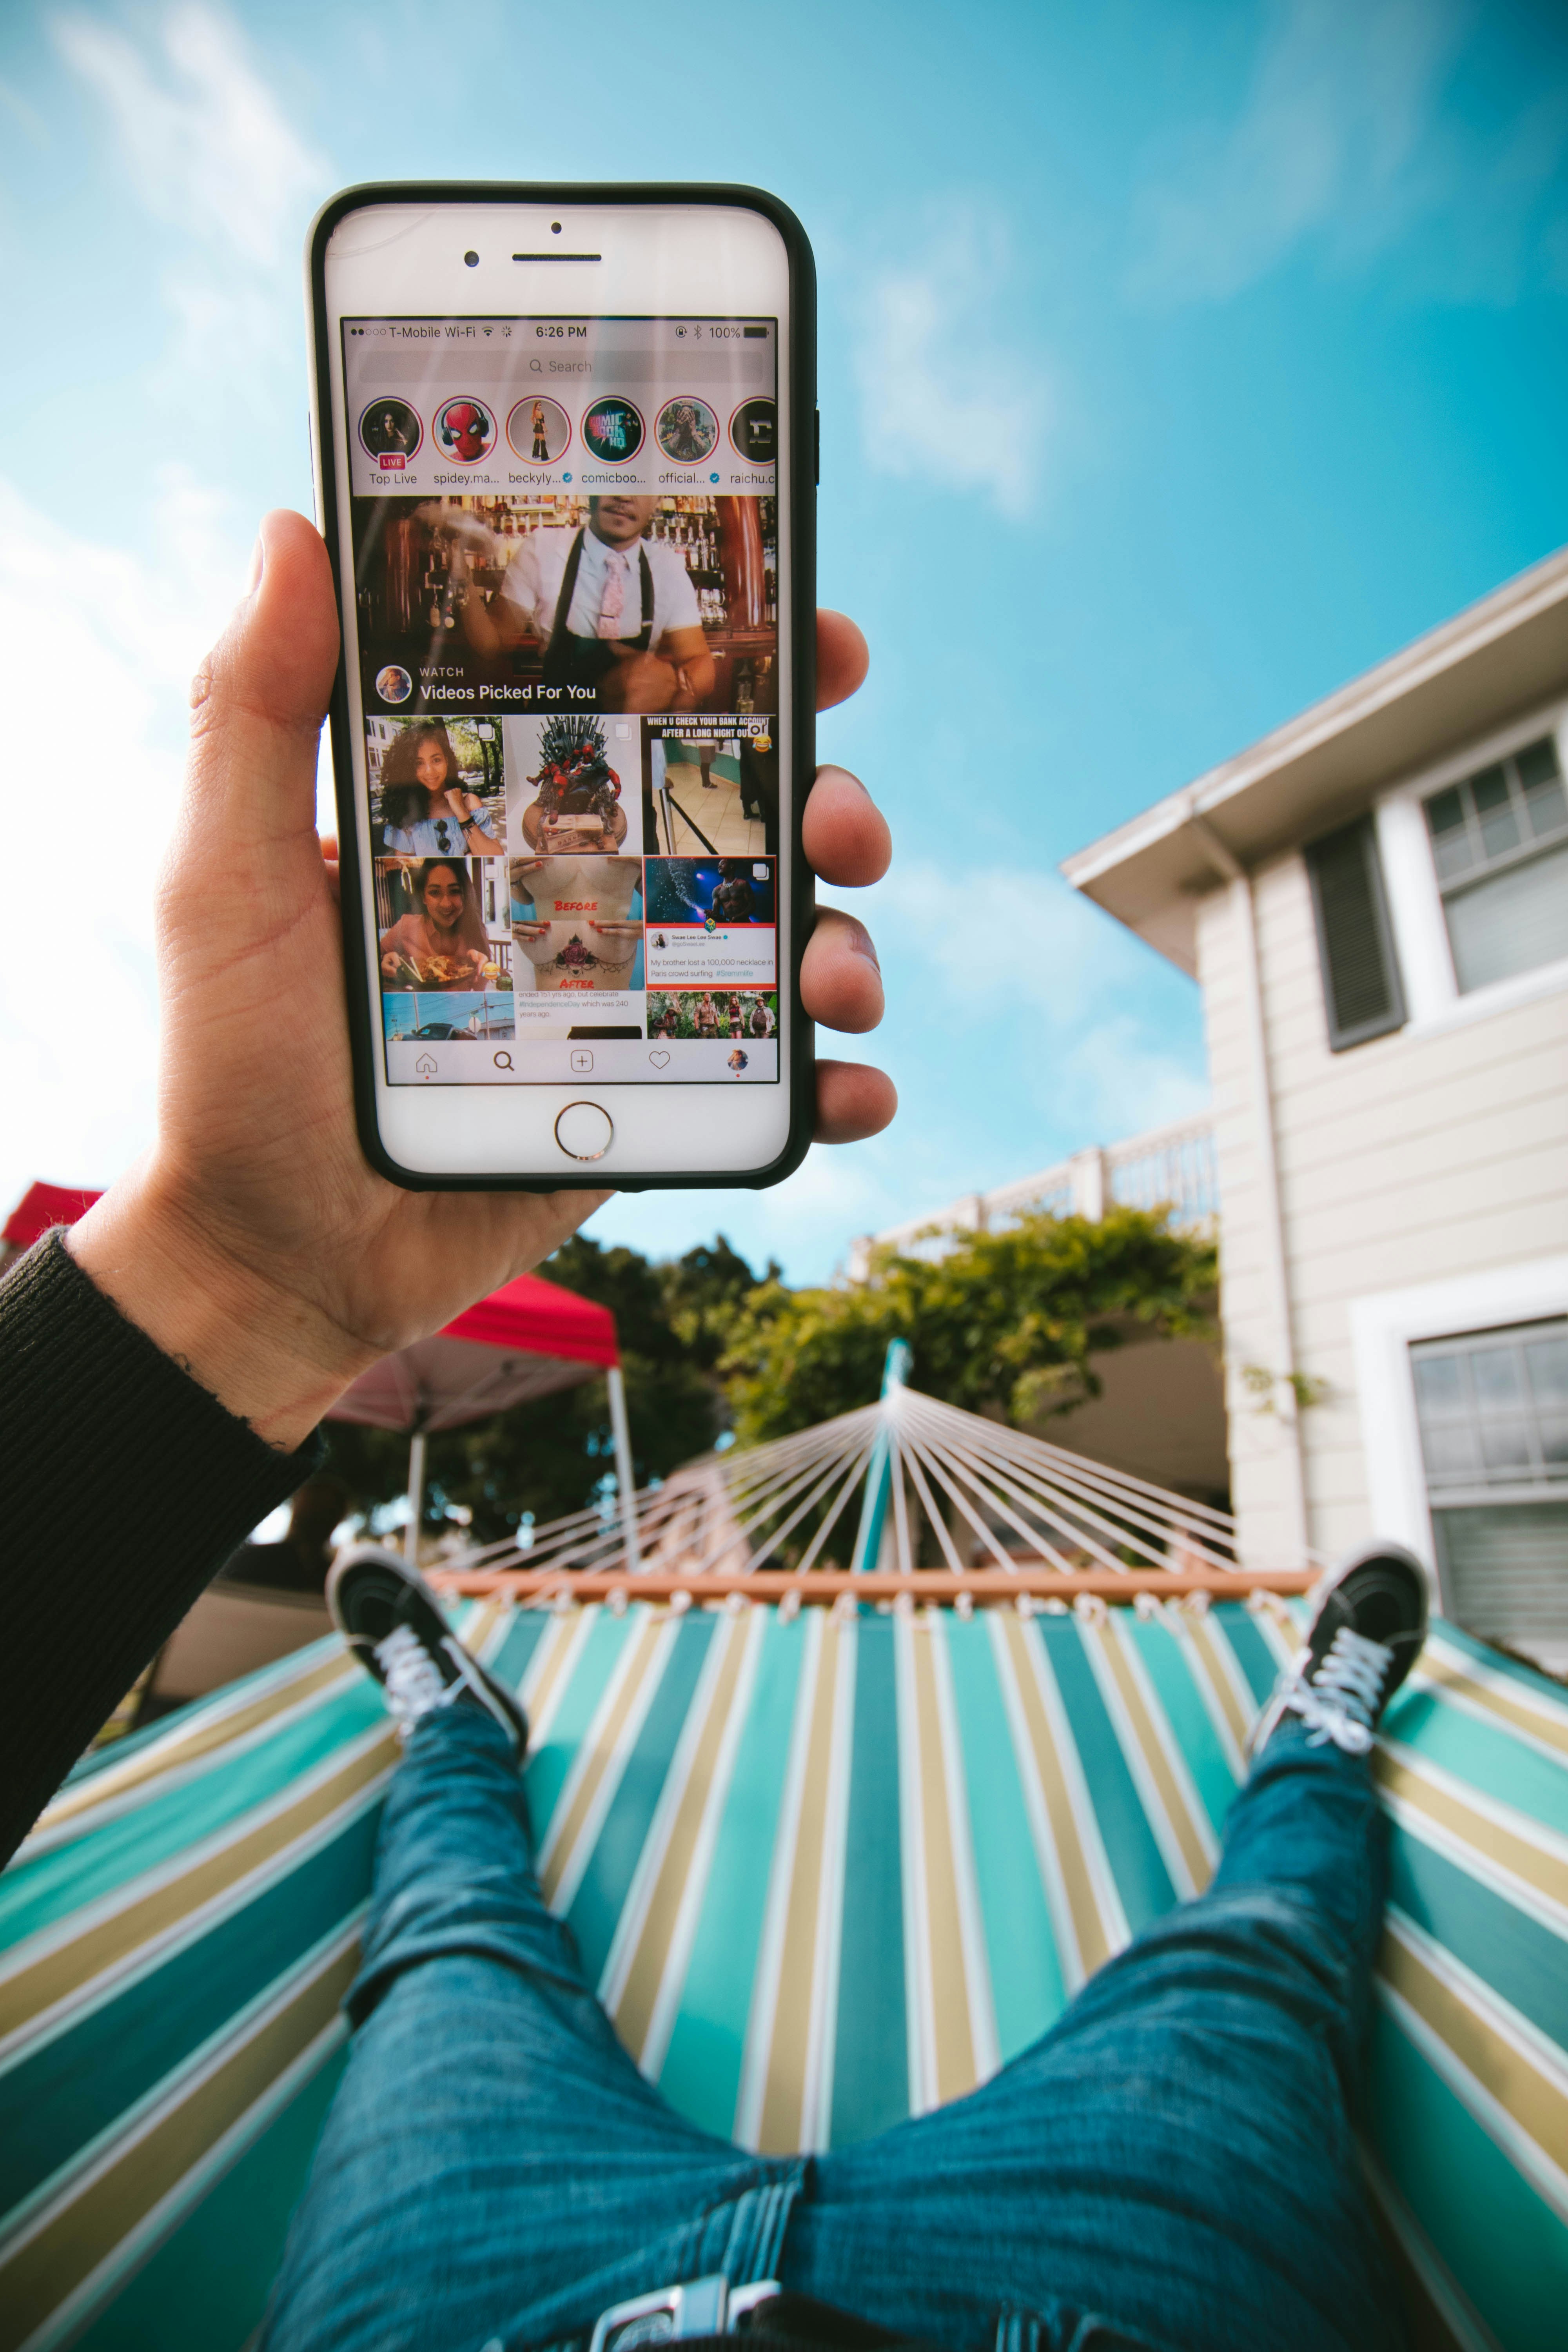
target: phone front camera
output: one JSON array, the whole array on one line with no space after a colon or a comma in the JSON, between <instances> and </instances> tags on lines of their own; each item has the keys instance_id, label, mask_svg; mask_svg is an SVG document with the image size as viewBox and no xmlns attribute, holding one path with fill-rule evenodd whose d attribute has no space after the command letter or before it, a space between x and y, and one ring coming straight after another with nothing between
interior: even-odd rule
<instances>
[{"instance_id":1,"label":"phone front camera","mask_svg":"<svg viewBox=\"0 0 1568 2352\"><path fill-rule=\"evenodd\" d=\"M465 253L464 259L466 266L473 268L478 266L479 257L476 251L470 250Z\"/></svg>"},{"instance_id":2,"label":"phone front camera","mask_svg":"<svg viewBox=\"0 0 1568 2352\"><path fill-rule=\"evenodd\" d=\"M552 234L558 235L562 233L562 228L563 225L559 221L551 223Z\"/></svg>"}]
</instances>

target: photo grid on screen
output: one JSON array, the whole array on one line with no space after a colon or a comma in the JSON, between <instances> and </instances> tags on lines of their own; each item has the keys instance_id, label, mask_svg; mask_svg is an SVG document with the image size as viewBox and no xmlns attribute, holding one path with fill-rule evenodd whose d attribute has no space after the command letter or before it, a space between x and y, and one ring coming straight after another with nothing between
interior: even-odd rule
<instances>
[{"instance_id":1,"label":"photo grid on screen","mask_svg":"<svg viewBox=\"0 0 1568 2352\"><path fill-rule=\"evenodd\" d=\"M358 644L384 1051L390 1084L555 1082L572 1076L643 1083L776 1080L779 1052L779 586L774 322L728 320L344 320Z\"/></svg>"}]
</instances>

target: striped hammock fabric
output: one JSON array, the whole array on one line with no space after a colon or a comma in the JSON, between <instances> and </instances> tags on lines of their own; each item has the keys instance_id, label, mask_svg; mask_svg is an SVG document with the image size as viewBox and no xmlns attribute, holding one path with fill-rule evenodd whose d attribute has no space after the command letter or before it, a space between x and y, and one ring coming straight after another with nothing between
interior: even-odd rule
<instances>
[{"instance_id":1,"label":"striped hammock fabric","mask_svg":"<svg viewBox=\"0 0 1568 2352\"><path fill-rule=\"evenodd\" d=\"M839 2145L965 2093L1047 2027L1083 1979L1147 1921L1204 1885L1213 1867L1250 1718L1293 1646L1296 1604L1153 1601L1122 1608L779 1608L743 1599L686 1608L674 1603L466 1604L464 1634L530 1708L535 1736L527 1776L545 1887L641 2067L694 2122L770 2151ZM239 2352L256 2326L345 2046L337 2004L353 1970L382 1792L397 1754L374 1686L333 1644L321 1643L108 1752L66 1788L0 1882L0 2352L80 2344L95 2352ZM1442 1625L1387 1719L1376 1766L1396 1832L1394 1900L1380 1980L1370 2167L1404 2256L1457 2343L1512 2352L1558 2352L1568 2310L1568 1694Z\"/></svg>"}]
</instances>

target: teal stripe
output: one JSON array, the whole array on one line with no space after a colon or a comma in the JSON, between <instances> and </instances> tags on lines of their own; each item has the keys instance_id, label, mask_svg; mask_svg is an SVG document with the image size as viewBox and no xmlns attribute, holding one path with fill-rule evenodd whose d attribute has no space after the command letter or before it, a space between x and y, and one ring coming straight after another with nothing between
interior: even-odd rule
<instances>
[{"instance_id":1,"label":"teal stripe","mask_svg":"<svg viewBox=\"0 0 1568 2352\"><path fill-rule=\"evenodd\" d=\"M640 1604L617 1620L603 1608L588 1634L553 1717L546 1744L531 1751L524 1779L531 1817L542 1844L563 1785L625 1645L647 1616L647 1606Z\"/></svg>"},{"instance_id":2,"label":"teal stripe","mask_svg":"<svg viewBox=\"0 0 1568 2352\"><path fill-rule=\"evenodd\" d=\"M73 2345L80 2352L240 2352L262 2319L281 2257L290 2213L299 2197L327 2110L346 2063L347 2050L341 2044L146 2264Z\"/></svg>"},{"instance_id":3,"label":"teal stripe","mask_svg":"<svg viewBox=\"0 0 1568 2352\"><path fill-rule=\"evenodd\" d=\"M855 1627L856 1682L842 1918L842 1931L830 2146L838 2147L866 2137L908 2116L910 2101L905 1983L894 1632L892 1622L863 1611Z\"/></svg>"},{"instance_id":4,"label":"teal stripe","mask_svg":"<svg viewBox=\"0 0 1568 2352\"><path fill-rule=\"evenodd\" d=\"M1381 2160L1458 2282L1508 2352L1561 2352L1568 2298L1568 2232L1379 2005L1373 2033L1372 2073L1374 2138Z\"/></svg>"},{"instance_id":5,"label":"teal stripe","mask_svg":"<svg viewBox=\"0 0 1568 2352\"><path fill-rule=\"evenodd\" d=\"M1447 1619L1434 1621L1432 1631L1442 1635L1444 1642L1465 1653L1471 1660L1512 1683L1537 1698L1550 1701L1560 1722L1568 1724L1568 1700L1561 1683L1552 1681L1536 1670L1495 1650Z\"/></svg>"},{"instance_id":6,"label":"teal stripe","mask_svg":"<svg viewBox=\"0 0 1568 2352\"><path fill-rule=\"evenodd\" d=\"M1396 1696L1383 1721L1385 1736L1415 1748L1424 1760L1445 1769L1468 1787L1494 1798L1561 1834L1568 1834L1568 1761L1556 1763L1516 1739L1503 1722L1480 1721L1446 1704L1435 1692L1407 1687Z\"/></svg>"},{"instance_id":7,"label":"teal stripe","mask_svg":"<svg viewBox=\"0 0 1568 2352\"><path fill-rule=\"evenodd\" d=\"M551 1620L544 1611L516 1611L489 1670L513 1693L518 1691Z\"/></svg>"},{"instance_id":8,"label":"teal stripe","mask_svg":"<svg viewBox=\"0 0 1568 2352\"><path fill-rule=\"evenodd\" d=\"M172 1710L142 1729L124 1735L80 1759L67 1776L61 1788L73 1788L125 1761L206 1713L216 1711L216 1702L259 1697L296 1675L301 1679L341 1647L339 1635L332 1633L289 1655L234 1680L214 1695L205 1696Z\"/></svg>"},{"instance_id":9,"label":"teal stripe","mask_svg":"<svg viewBox=\"0 0 1568 2352\"><path fill-rule=\"evenodd\" d=\"M310 1712L236 1759L216 1759L195 1778L118 1818L84 1831L82 1838L30 1860L16 1860L0 1879L0 1950L15 1944L233 1825L238 1834L246 1812L271 1798L287 1795L291 1783L353 1739L386 1721L379 1692L366 1676L321 1699Z\"/></svg>"},{"instance_id":10,"label":"teal stripe","mask_svg":"<svg viewBox=\"0 0 1568 2352\"><path fill-rule=\"evenodd\" d=\"M717 1620L705 1612L691 1612L679 1622L663 1670L567 1916L589 1983L596 1985L608 1954L695 1692Z\"/></svg>"},{"instance_id":11,"label":"teal stripe","mask_svg":"<svg viewBox=\"0 0 1568 2352\"><path fill-rule=\"evenodd\" d=\"M1225 1632L1256 1705L1260 1707L1270 1696L1279 1674L1273 1653L1250 1612L1240 1601L1222 1601L1214 1605L1212 1615Z\"/></svg>"},{"instance_id":12,"label":"teal stripe","mask_svg":"<svg viewBox=\"0 0 1568 2352\"><path fill-rule=\"evenodd\" d=\"M1005 2063L1035 2041L1061 2014L1067 1998L988 1629L983 1616L966 1622L952 1617L946 1626L955 1712L970 1799L969 1814L980 1906L993 1989L1000 2053Z\"/></svg>"},{"instance_id":13,"label":"teal stripe","mask_svg":"<svg viewBox=\"0 0 1568 2352\"><path fill-rule=\"evenodd\" d=\"M208 1929L64 2031L19 2056L0 2079L0 2210L9 2210L170 2074L335 1929L368 1894L381 1805L372 1801L353 1822L293 1871L212 1924Z\"/></svg>"},{"instance_id":14,"label":"teal stripe","mask_svg":"<svg viewBox=\"0 0 1568 2352\"><path fill-rule=\"evenodd\" d=\"M1127 1620L1133 1642L1182 1752L1213 1829L1219 1834L1237 1793L1238 1785L1212 1720L1196 1686L1184 1644L1161 1622L1141 1621L1129 1613Z\"/></svg>"},{"instance_id":15,"label":"teal stripe","mask_svg":"<svg viewBox=\"0 0 1568 2352\"><path fill-rule=\"evenodd\" d=\"M728 2138L733 2129L752 1987L764 1916L802 1661L805 1613L783 1626L770 1613L751 1705L742 1730L678 2016L658 2083L676 2109L699 2126Z\"/></svg>"},{"instance_id":16,"label":"teal stripe","mask_svg":"<svg viewBox=\"0 0 1568 2352\"><path fill-rule=\"evenodd\" d=\"M1568 1942L1415 1836L1396 1830L1391 1843L1391 1899L1416 1923L1542 2032L1568 2053Z\"/></svg>"},{"instance_id":17,"label":"teal stripe","mask_svg":"<svg viewBox=\"0 0 1568 2352\"><path fill-rule=\"evenodd\" d=\"M1124 1754L1089 1662L1078 1627L1068 1620L1036 1618L1030 1629L1043 1641L1055 1674L1108 1856L1131 1929L1134 1932L1174 1906L1175 1891L1152 1831Z\"/></svg>"}]
</instances>

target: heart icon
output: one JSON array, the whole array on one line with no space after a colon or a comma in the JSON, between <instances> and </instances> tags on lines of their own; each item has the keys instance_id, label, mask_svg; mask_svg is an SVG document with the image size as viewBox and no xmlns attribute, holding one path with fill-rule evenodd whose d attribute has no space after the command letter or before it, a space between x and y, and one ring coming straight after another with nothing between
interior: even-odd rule
<instances>
[{"instance_id":1,"label":"heart icon","mask_svg":"<svg viewBox=\"0 0 1568 2352\"><path fill-rule=\"evenodd\" d=\"M662 1068L668 1065L670 1059L668 1050L659 1049L650 1052L648 1058L653 1066L658 1068Z\"/></svg>"}]
</instances>

